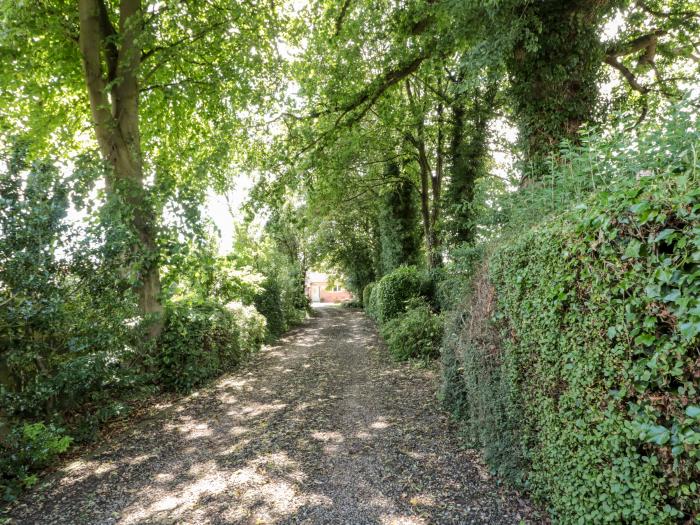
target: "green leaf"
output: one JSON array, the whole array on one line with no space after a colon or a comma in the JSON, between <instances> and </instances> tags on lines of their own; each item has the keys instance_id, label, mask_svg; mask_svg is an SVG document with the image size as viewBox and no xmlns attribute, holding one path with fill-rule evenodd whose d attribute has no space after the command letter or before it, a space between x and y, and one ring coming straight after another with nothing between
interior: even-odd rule
<instances>
[{"instance_id":1,"label":"green leaf","mask_svg":"<svg viewBox=\"0 0 700 525\"><path fill-rule=\"evenodd\" d=\"M640 250L642 245L640 241L636 239L631 239L627 246L622 257L623 260L634 258L638 258L640 255Z\"/></svg>"},{"instance_id":2,"label":"green leaf","mask_svg":"<svg viewBox=\"0 0 700 525\"><path fill-rule=\"evenodd\" d=\"M651 425L646 435L646 441L652 443L659 445L663 445L669 441L670 437L670 431L666 427L659 425Z\"/></svg>"},{"instance_id":3,"label":"green leaf","mask_svg":"<svg viewBox=\"0 0 700 525\"><path fill-rule=\"evenodd\" d=\"M696 419L700 418L700 406L697 406L691 405L687 407L685 412L687 416Z\"/></svg>"},{"instance_id":4,"label":"green leaf","mask_svg":"<svg viewBox=\"0 0 700 525\"><path fill-rule=\"evenodd\" d=\"M662 241L666 239L673 234L676 230L672 229L664 229L655 237L653 242L658 242Z\"/></svg>"},{"instance_id":5,"label":"green leaf","mask_svg":"<svg viewBox=\"0 0 700 525\"><path fill-rule=\"evenodd\" d=\"M652 345L656 342L656 338L654 335L650 334L641 334L635 338L635 343L647 346L651 346Z\"/></svg>"},{"instance_id":6,"label":"green leaf","mask_svg":"<svg viewBox=\"0 0 700 525\"><path fill-rule=\"evenodd\" d=\"M683 337L687 339L691 339L697 335L700 331L700 322L686 322L680 324L680 331Z\"/></svg>"}]
</instances>

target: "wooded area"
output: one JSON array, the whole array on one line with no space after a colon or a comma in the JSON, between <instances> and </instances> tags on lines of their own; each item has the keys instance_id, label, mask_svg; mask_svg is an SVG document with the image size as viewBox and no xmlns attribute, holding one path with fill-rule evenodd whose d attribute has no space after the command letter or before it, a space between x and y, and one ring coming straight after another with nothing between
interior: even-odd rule
<instances>
[{"instance_id":1,"label":"wooded area","mask_svg":"<svg viewBox=\"0 0 700 525\"><path fill-rule=\"evenodd\" d=\"M303 284L311 267L342 273L355 301L376 324L396 359L440 363L441 385L435 402L448 411L496 476L527 495L557 523L700 523L700 128L700 3L696 0L491 0L484 2L353 0L262 2L152 0L0 0L0 429L0 484L6 501L14 500L69 448L101 439L99 429L165 392L187 393L231 369L310 315ZM247 180L253 187L240 208L230 210L234 241L223 247L210 207L211 195L233 196Z\"/></svg>"}]
</instances>

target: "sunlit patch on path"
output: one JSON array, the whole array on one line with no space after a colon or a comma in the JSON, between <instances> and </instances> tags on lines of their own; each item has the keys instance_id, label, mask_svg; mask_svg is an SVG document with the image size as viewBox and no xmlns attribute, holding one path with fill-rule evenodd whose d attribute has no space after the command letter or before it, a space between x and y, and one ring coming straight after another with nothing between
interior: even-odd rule
<instances>
[{"instance_id":1,"label":"sunlit patch on path","mask_svg":"<svg viewBox=\"0 0 700 525\"><path fill-rule=\"evenodd\" d=\"M158 417L142 422L90 456L70 463L41 489L28 494L11 512L15 523L181 524L332 523L344 524L515 523L533 520L524 501L498 487L471 453L462 449L455 430L435 402L435 371L393 362L381 345L372 324L359 312L340 308L318 308L315 317L254 358L245 368L160 411Z\"/></svg>"}]
</instances>

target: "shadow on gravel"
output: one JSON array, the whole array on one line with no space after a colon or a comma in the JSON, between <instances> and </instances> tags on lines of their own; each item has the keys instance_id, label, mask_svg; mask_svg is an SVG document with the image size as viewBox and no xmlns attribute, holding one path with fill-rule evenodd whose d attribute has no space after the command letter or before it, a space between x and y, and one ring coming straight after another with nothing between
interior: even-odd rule
<instances>
[{"instance_id":1,"label":"shadow on gravel","mask_svg":"<svg viewBox=\"0 0 700 525\"><path fill-rule=\"evenodd\" d=\"M527 503L499 489L469 453L462 449L446 418L435 409L433 372L391 362L378 341L372 324L358 311L327 307L316 310L317 315L256 357L245 369L229 376L164 410L160 417L146 421L89 457L70 463L42 489L30 493L10 511L11 523L197 524L314 523L405 523L517 523L522 517L534 522Z\"/></svg>"}]
</instances>

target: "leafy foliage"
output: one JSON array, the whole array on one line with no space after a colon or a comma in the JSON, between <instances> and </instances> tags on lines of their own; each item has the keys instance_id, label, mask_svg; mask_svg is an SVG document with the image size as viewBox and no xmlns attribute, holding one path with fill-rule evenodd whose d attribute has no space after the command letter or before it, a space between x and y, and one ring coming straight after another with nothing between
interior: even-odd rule
<instances>
[{"instance_id":1,"label":"leafy foliage","mask_svg":"<svg viewBox=\"0 0 700 525\"><path fill-rule=\"evenodd\" d=\"M421 276L419 270L415 267L407 266L403 266L386 275L377 283L376 287L372 292L373 302L374 300L373 310L377 321L382 324L400 315L406 311L407 301L420 295L421 285Z\"/></svg>"},{"instance_id":2,"label":"leafy foliage","mask_svg":"<svg viewBox=\"0 0 700 525\"><path fill-rule=\"evenodd\" d=\"M0 489L3 493L3 499L7 501L12 500L21 488L33 486L37 481L36 471L47 466L54 457L66 451L70 445L72 438L64 434L62 429L39 422L32 424L25 424L14 429L1 445L2 451L0 455Z\"/></svg>"},{"instance_id":3,"label":"leafy foliage","mask_svg":"<svg viewBox=\"0 0 700 525\"><path fill-rule=\"evenodd\" d=\"M382 325L382 333L386 340L390 351L397 359L403 360L412 359L430 359L438 356L443 332L443 322L441 317L434 314L427 303L420 298L409 301L405 314L390 320Z\"/></svg>"},{"instance_id":4,"label":"leafy foliage","mask_svg":"<svg viewBox=\"0 0 700 525\"><path fill-rule=\"evenodd\" d=\"M262 292L256 296L254 301L256 308L267 320L267 325L268 339L273 340L279 337L285 331L287 326L283 309L282 294L277 278L269 277L262 283Z\"/></svg>"},{"instance_id":5,"label":"leafy foliage","mask_svg":"<svg viewBox=\"0 0 700 525\"><path fill-rule=\"evenodd\" d=\"M371 303L372 299L372 295L377 284L372 282L366 285L363 290L362 297L362 303L363 307L369 316L374 318L374 314L370 312L372 308Z\"/></svg>"},{"instance_id":6,"label":"leafy foliage","mask_svg":"<svg viewBox=\"0 0 700 525\"><path fill-rule=\"evenodd\" d=\"M261 315L253 309L234 304L229 307L215 302L203 302L194 303L185 301L170 304L166 311L164 329L159 341L159 350L157 354L157 367L159 380L166 388L181 392L187 392L211 378L239 364L245 356L259 349L263 339L265 323Z\"/></svg>"},{"instance_id":7,"label":"leafy foliage","mask_svg":"<svg viewBox=\"0 0 700 525\"><path fill-rule=\"evenodd\" d=\"M697 517L700 428L698 419L697 356L700 332L698 302L700 296L698 262L700 203L695 152L699 136L688 127L688 113L679 113L631 144L626 140L617 144L620 154L607 156L609 184L583 203L497 245L489 259L488 273L474 279L462 322L454 324L445 341L443 398L457 416L465 419L469 438L487 450L487 459L495 469L526 485L535 496L547 503L555 519L562 521L666 523ZM562 168L582 170L587 149ZM611 143L601 139L593 155L602 155Z\"/></svg>"},{"instance_id":8,"label":"leafy foliage","mask_svg":"<svg viewBox=\"0 0 700 525\"><path fill-rule=\"evenodd\" d=\"M384 197L379 218L382 274L388 274L402 265L409 266L418 264L420 256L420 231L418 227L418 213L416 199L412 185L407 180L397 182L395 186L388 191ZM389 163L389 176L398 177L399 168L395 163ZM397 172L392 174L391 170Z\"/></svg>"}]
</instances>

